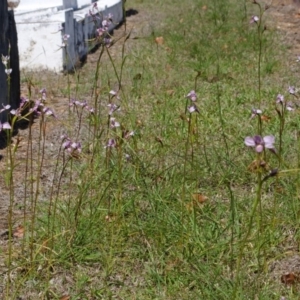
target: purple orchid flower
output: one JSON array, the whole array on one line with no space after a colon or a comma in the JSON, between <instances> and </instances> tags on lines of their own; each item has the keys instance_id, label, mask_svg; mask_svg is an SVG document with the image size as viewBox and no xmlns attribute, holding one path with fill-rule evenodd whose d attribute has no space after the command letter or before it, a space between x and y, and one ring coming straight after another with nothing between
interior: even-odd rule
<instances>
[{"instance_id":1,"label":"purple orchid flower","mask_svg":"<svg viewBox=\"0 0 300 300\"><path fill-rule=\"evenodd\" d=\"M294 86L289 86L288 91L291 95L295 95L296 94L296 90Z\"/></svg>"},{"instance_id":2,"label":"purple orchid flower","mask_svg":"<svg viewBox=\"0 0 300 300\"><path fill-rule=\"evenodd\" d=\"M62 37L63 41L67 41L70 37L70 35L68 34L64 34Z\"/></svg>"},{"instance_id":3,"label":"purple orchid flower","mask_svg":"<svg viewBox=\"0 0 300 300\"><path fill-rule=\"evenodd\" d=\"M40 100L36 100L34 105L30 110L30 112L35 113L39 115L40 113L40 109L45 106L43 104L43 102L42 104Z\"/></svg>"},{"instance_id":4,"label":"purple orchid flower","mask_svg":"<svg viewBox=\"0 0 300 300\"><path fill-rule=\"evenodd\" d=\"M250 20L250 24L257 23L258 23L259 19L259 17L254 15L253 15Z\"/></svg>"},{"instance_id":5,"label":"purple orchid flower","mask_svg":"<svg viewBox=\"0 0 300 300\"><path fill-rule=\"evenodd\" d=\"M103 36L106 32L107 31L103 28L98 28L97 27L96 32L99 37Z\"/></svg>"},{"instance_id":6,"label":"purple orchid flower","mask_svg":"<svg viewBox=\"0 0 300 300\"><path fill-rule=\"evenodd\" d=\"M3 65L4 63L5 68L7 68L8 62L10 59L10 58L11 57L7 56L2 55L2 59L1 57L2 61Z\"/></svg>"},{"instance_id":7,"label":"purple orchid flower","mask_svg":"<svg viewBox=\"0 0 300 300\"><path fill-rule=\"evenodd\" d=\"M82 101L83 102L73 99L72 98L69 104L70 107L73 107L71 106L75 107L80 106L80 107L88 109L88 104L86 100Z\"/></svg>"},{"instance_id":8,"label":"purple orchid flower","mask_svg":"<svg viewBox=\"0 0 300 300\"><path fill-rule=\"evenodd\" d=\"M283 104L284 102L284 96L280 94L278 94L276 99L276 103L278 103Z\"/></svg>"},{"instance_id":9,"label":"purple orchid flower","mask_svg":"<svg viewBox=\"0 0 300 300\"><path fill-rule=\"evenodd\" d=\"M11 129L11 127L9 123L7 122L1 123L1 120L0 122L0 132L3 130L7 129Z\"/></svg>"},{"instance_id":10,"label":"purple orchid flower","mask_svg":"<svg viewBox=\"0 0 300 300\"><path fill-rule=\"evenodd\" d=\"M42 110L45 115L52 116L55 118L57 117L53 111L53 110L47 107L44 107L43 110Z\"/></svg>"},{"instance_id":11,"label":"purple orchid flower","mask_svg":"<svg viewBox=\"0 0 300 300\"><path fill-rule=\"evenodd\" d=\"M106 47L109 48L112 42L112 39L111 38L107 38L107 37L103 39L103 42Z\"/></svg>"},{"instance_id":12,"label":"purple orchid flower","mask_svg":"<svg viewBox=\"0 0 300 300\"><path fill-rule=\"evenodd\" d=\"M9 69L5 69L5 73L8 75L10 75L12 73L12 69L10 67Z\"/></svg>"},{"instance_id":13,"label":"purple orchid flower","mask_svg":"<svg viewBox=\"0 0 300 300\"><path fill-rule=\"evenodd\" d=\"M293 106L293 103L289 101L286 105L286 110L291 111L295 110Z\"/></svg>"},{"instance_id":14,"label":"purple orchid flower","mask_svg":"<svg viewBox=\"0 0 300 300\"><path fill-rule=\"evenodd\" d=\"M80 154L82 150L81 143L79 142L74 142L72 143L71 144L71 148L78 151Z\"/></svg>"},{"instance_id":15,"label":"purple orchid flower","mask_svg":"<svg viewBox=\"0 0 300 300\"><path fill-rule=\"evenodd\" d=\"M186 98L188 98L192 101L195 102L197 100L197 96L195 91L193 90L192 90L187 94Z\"/></svg>"},{"instance_id":16,"label":"purple orchid flower","mask_svg":"<svg viewBox=\"0 0 300 300\"><path fill-rule=\"evenodd\" d=\"M262 110L258 109L254 109L254 107L251 111L252 114L251 115L250 119L253 119L254 117L259 115L262 114Z\"/></svg>"},{"instance_id":17,"label":"purple orchid flower","mask_svg":"<svg viewBox=\"0 0 300 300\"><path fill-rule=\"evenodd\" d=\"M61 136L62 142L63 140L62 147L62 148L70 153L73 153L74 151L78 151L76 152L81 153L82 149L81 143L79 142L74 142L65 134Z\"/></svg>"},{"instance_id":18,"label":"purple orchid flower","mask_svg":"<svg viewBox=\"0 0 300 300\"><path fill-rule=\"evenodd\" d=\"M107 114L111 115L116 111L120 109L120 106L119 106L115 104L111 103L107 105L109 108L109 113Z\"/></svg>"},{"instance_id":19,"label":"purple orchid flower","mask_svg":"<svg viewBox=\"0 0 300 300\"><path fill-rule=\"evenodd\" d=\"M90 114L94 114L95 113L95 109L87 106L86 109Z\"/></svg>"},{"instance_id":20,"label":"purple orchid flower","mask_svg":"<svg viewBox=\"0 0 300 300\"><path fill-rule=\"evenodd\" d=\"M21 116L22 109L24 108L25 104L29 103L29 100L27 98L23 97L21 97L21 101L19 107L17 109L13 109L9 112L13 115L17 116Z\"/></svg>"},{"instance_id":21,"label":"purple orchid flower","mask_svg":"<svg viewBox=\"0 0 300 300\"><path fill-rule=\"evenodd\" d=\"M94 114L95 112L94 108L89 107L87 102L86 100L82 101L83 102L73 99L72 98L69 104L70 107L77 107L79 106L88 111L89 113Z\"/></svg>"},{"instance_id":22,"label":"purple orchid flower","mask_svg":"<svg viewBox=\"0 0 300 300\"><path fill-rule=\"evenodd\" d=\"M105 20L102 21L102 27L107 30L110 24L110 22L109 21L105 19Z\"/></svg>"},{"instance_id":23,"label":"purple orchid flower","mask_svg":"<svg viewBox=\"0 0 300 300\"><path fill-rule=\"evenodd\" d=\"M244 141L245 145L251 147L255 147L255 151L258 153L260 153L266 148L275 151L274 143L275 141L275 137L271 135L263 137L257 135L253 137L246 137Z\"/></svg>"},{"instance_id":24,"label":"purple orchid flower","mask_svg":"<svg viewBox=\"0 0 300 300\"><path fill-rule=\"evenodd\" d=\"M45 101L46 100L47 92L45 88L42 88L40 91L42 98L41 96L42 101Z\"/></svg>"},{"instance_id":25,"label":"purple orchid flower","mask_svg":"<svg viewBox=\"0 0 300 300\"><path fill-rule=\"evenodd\" d=\"M286 110L291 111L293 111L294 110L293 103L289 101L289 102L286 103L284 99L284 96L280 94L278 94L276 99L276 103L278 104L285 105L286 109ZM291 94L294 94L295 92L295 88L293 87L289 87L289 90ZM290 90L291 88L291 92Z\"/></svg>"},{"instance_id":26,"label":"purple orchid flower","mask_svg":"<svg viewBox=\"0 0 300 300\"><path fill-rule=\"evenodd\" d=\"M68 139L62 144L62 147L65 151L66 150L70 148L72 143L70 139Z\"/></svg>"},{"instance_id":27,"label":"purple orchid flower","mask_svg":"<svg viewBox=\"0 0 300 300\"><path fill-rule=\"evenodd\" d=\"M115 118L110 118L110 126L111 128L115 128L120 127L120 123L116 121L115 122Z\"/></svg>"},{"instance_id":28,"label":"purple orchid flower","mask_svg":"<svg viewBox=\"0 0 300 300\"><path fill-rule=\"evenodd\" d=\"M22 108L25 104L29 102L29 99L25 98L26 97L21 97L21 102L19 107Z\"/></svg>"},{"instance_id":29,"label":"purple orchid flower","mask_svg":"<svg viewBox=\"0 0 300 300\"><path fill-rule=\"evenodd\" d=\"M113 19L113 14L109 13L108 12L107 18L112 21Z\"/></svg>"},{"instance_id":30,"label":"purple orchid flower","mask_svg":"<svg viewBox=\"0 0 300 300\"><path fill-rule=\"evenodd\" d=\"M21 113L19 109L15 110L17 109L12 109L10 112L11 114L17 116L21 116Z\"/></svg>"},{"instance_id":31,"label":"purple orchid flower","mask_svg":"<svg viewBox=\"0 0 300 300\"><path fill-rule=\"evenodd\" d=\"M69 137L65 134L64 133L61 137L63 144L62 142L62 147L64 150L68 149L71 145L71 141Z\"/></svg>"},{"instance_id":32,"label":"purple orchid flower","mask_svg":"<svg viewBox=\"0 0 300 300\"><path fill-rule=\"evenodd\" d=\"M118 91L112 90L108 93L113 96L111 98L115 97L119 100L120 100L119 93Z\"/></svg>"},{"instance_id":33,"label":"purple orchid flower","mask_svg":"<svg viewBox=\"0 0 300 300\"><path fill-rule=\"evenodd\" d=\"M108 93L114 96L117 95L117 92L113 90L112 90Z\"/></svg>"},{"instance_id":34,"label":"purple orchid flower","mask_svg":"<svg viewBox=\"0 0 300 300\"><path fill-rule=\"evenodd\" d=\"M116 147L116 143L115 139L109 139L105 147L106 148L111 148Z\"/></svg>"},{"instance_id":35,"label":"purple orchid flower","mask_svg":"<svg viewBox=\"0 0 300 300\"><path fill-rule=\"evenodd\" d=\"M3 109L0 110L0 113L4 111L9 110L11 106L9 104L4 106L2 103Z\"/></svg>"},{"instance_id":36,"label":"purple orchid flower","mask_svg":"<svg viewBox=\"0 0 300 300\"><path fill-rule=\"evenodd\" d=\"M191 113L195 112L200 113L199 110L196 105L191 105L193 106L189 106L188 109L189 113Z\"/></svg>"},{"instance_id":37,"label":"purple orchid flower","mask_svg":"<svg viewBox=\"0 0 300 300\"><path fill-rule=\"evenodd\" d=\"M135 135L135 132L133 131L129 131L131 132L127 132L124 136L125 139L129 139L127 138L132 137Z\"/></svg>"}]
</instances>

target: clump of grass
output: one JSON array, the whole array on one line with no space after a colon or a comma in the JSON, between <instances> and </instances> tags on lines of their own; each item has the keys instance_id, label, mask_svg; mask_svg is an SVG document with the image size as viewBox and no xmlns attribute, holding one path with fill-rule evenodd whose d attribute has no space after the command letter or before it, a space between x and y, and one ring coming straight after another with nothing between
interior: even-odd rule
<instances>
[{"instance_id":1,"label":"clump of grass","mask_svg":"<svg viewBox=\"0 0 300 300\"><path fill-rule=\"evenodd\" d=\"M52 115L53 111L45 108L46 90L41 90L40 99L29 108L30 115L39 112L39 124L37 163L33 165L32 138L29 137L26 168L28 197L24 197L23 235L21 252L14 236L14 167L17 163L18 147L7 146L8 183L11 197L7 265L5 276L6 290L3 297L14 299L24 294L42 298L58 299L67 294L73 299L151 298L164 299L278 299L284 295L296 300L298 294L288 291L283 285L272 282L271 266L290 247L296 247L299 213L298 192L299 188L298 122L295 114L297 90L292 88L283 96L288 87L276 81L281 68L268 72L266 65L280 66L274 41L276 37L260 23L263 15L261 2L249 3L232 0L205 2L201 0L190 0L184 3L179 1L147 3L136 1L132 3L143 17L145 8L154 19L148 21L150 25L138 24L139 30L126 26L126 32L118 39L99 29L99 47L94 65L88 65L74 75L66 76L64 93L67 99L68 119L64 121L58 116L56 126L63 126L59 132L50 188L42 198L41 178L46 159L48 115ZM259 12L256 31L248 22L258 6ZM4 125L10 139L15 120L13 116L12 123ZM154 12L157 6L161 9L157 21ZM28 132L35 129L32 117ZM292 237L288 234L292 231L296 234Z\"/></svg>"}]
</instances>

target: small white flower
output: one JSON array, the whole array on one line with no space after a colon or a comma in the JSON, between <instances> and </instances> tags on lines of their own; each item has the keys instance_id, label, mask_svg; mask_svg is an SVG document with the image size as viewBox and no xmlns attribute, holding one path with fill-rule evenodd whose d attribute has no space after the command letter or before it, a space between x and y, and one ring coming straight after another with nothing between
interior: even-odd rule
<instances>
[{"instance_id":1,"label":"small white flower","mask_svg":"<svg viewBox=\"0 0 300 300\"><path fill-rule=\"evenodd\" d=\"M110 118L110 120L111 128L115 128L120 127L120 123L116 121L115 122L115 118Z\"/></svg>"},{"instance_id":2,"label":"small white flower","mask_svg":"<svg viewBox=\"0 0 300 300\"><path fill-rule=\"evenodd\" d=\"M5 73L8 75L10 75L12 73L12 69L11 68L9 69L5 69Z\"/></svg>"},{"instance_id":3,"label":"small white flower","mask_svg":"<svg viewBox=\"0 0 300 300\"><path fill-rule=\"evenodd\" d=\"M3 64L5 65L6 68L8 63L8 62L10 58L11 57L2 55L1 59Z\"/></svg>"},{"instance_id":4,"label":"small white flower","mask_svg":"<svg viewBox=\"0 0 300 300\"><path fill-rule=\"evenodd\" d=\"M70 38L70 35L68 34L64 34L63 36L63 40L66 41Z\"/></svg>"}]
</instances>

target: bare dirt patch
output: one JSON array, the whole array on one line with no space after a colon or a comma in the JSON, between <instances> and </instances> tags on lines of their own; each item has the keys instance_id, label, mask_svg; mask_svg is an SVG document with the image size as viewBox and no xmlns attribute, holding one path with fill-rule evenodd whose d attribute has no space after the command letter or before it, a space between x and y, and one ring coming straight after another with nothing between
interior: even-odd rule
<instances>
[{"instance_id":1,"label":"bare dirt patch","mask_svg":"<svg viewBox=\"0 0 300 300\"><path fill-rule=\"evenodd\" d=\"M268 22L282 34L283 42L288 45L292 55L299 55L300 51L300 34L299 30L300 22L300 1L296 0L287 0L285 1L275 0L271 2L271 4L267 2L270 6L267 12L268 16Z\"/></svg>"}]
</instances>

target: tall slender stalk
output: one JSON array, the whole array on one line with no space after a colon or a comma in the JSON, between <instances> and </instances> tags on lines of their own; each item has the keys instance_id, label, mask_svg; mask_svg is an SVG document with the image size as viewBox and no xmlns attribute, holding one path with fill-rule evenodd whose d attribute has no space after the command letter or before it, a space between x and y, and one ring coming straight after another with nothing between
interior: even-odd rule
<instances>
[{"instance_id":1,"label":"tall slender stalk","mask_svg":"<svg viewBox=\"0 0 300 300\"><path fill-rule=\"evenodd\" d=\"M45 152L46 128L45 117L42 113L40 121L40 132L38 140L38 146L37 163L36 182L35 192L32 203L31 204L31 210L30 243L30 257L31 265L33 262L33 257L34 251L33 247L34 243L34 238L36 215L36 209L37 205L38 197L40 193L40 181L43 165L44 160Z\"/></svg>"},{"instance_id":2,"label":"tall slender stalk","mask_svg":"<svg viewBox=\"0 0 300 300\"><path fill-rule=\"evenodd\" d=\"M220 88L218 83L217 85L217 96L218 110L218 114L221 127L222 136L226 151L226 155L228 159L229 157L229 147L227 142L227 138L225 132L225 124L222 113L221 98L221 93ZM217 69L217 76L220 76L219 64L218 62Z\"/></svg>"},{"instance_id":3,"label":"tall slender stalk","mask_svg":"<svg viewBox=\"0 0 300 300\"><path fill-rule=\"evenodd\" d=\"M252 16L252 20L251 22L256 24L257 26L258 49L258 63L257 67L258 85L258 104L260 108L261 106L261 98L262 80L261 67L262 63L263 45L263 34L266 29L266 28L263 24L262 18L263 20L264 11L265 11L260 3L256 1L253 1L254 5L255 3L259 8L259 13L258 20L256 16Z\"/></svg>"},{"instance_id":4,"label":"tall slender stalk","mask_svg":"<svg viewBox=\"0 0 300 300\"><path fill-rule=\"evenodd\" d=\"M248 222L247 226L247 230L245 235L241 243L239 254L237 259L236 270L236 276L232 299L237 299L237 290L240 283L240 275L242 259L244 256L244 251L249 238L253 228L254 219L256 214L257 208L259 206L261 206L262 184L263 185L262 175L260 171L257 174L256 196L251 209L249 222ZM258 160L260 161L260 159L258 156Z\"/></svg>"},{"instance_id":5,"label":"tall slender stalk","mask_svg":"<svg viewBox=\"0 0 300 300\"><path fill-rule=\"evenodd\" d=\"M13 177L14 163L14 159L12 151L11 138L11 131L7 131L7 139L8 143L7 147L8 161L8 180L10 195L9 199L8 224L8 232L9 236L8 249L8 276L7 280L6 291L7 299L9 299L10 291L11 278L12 264L12 258L13 226L13 215L14 193L14 182Z\"/></svg>"}]
</instances>

